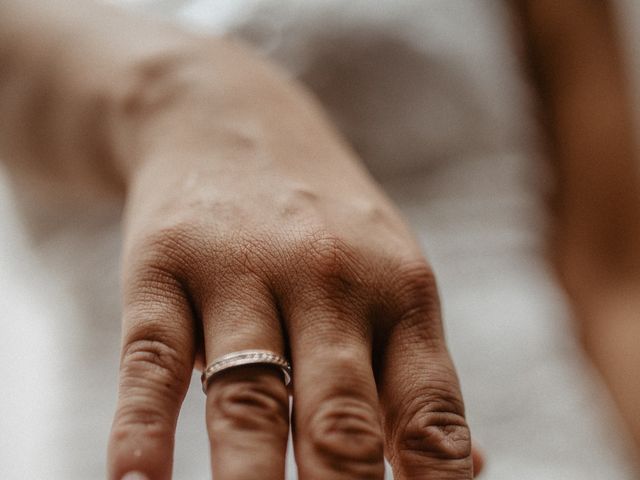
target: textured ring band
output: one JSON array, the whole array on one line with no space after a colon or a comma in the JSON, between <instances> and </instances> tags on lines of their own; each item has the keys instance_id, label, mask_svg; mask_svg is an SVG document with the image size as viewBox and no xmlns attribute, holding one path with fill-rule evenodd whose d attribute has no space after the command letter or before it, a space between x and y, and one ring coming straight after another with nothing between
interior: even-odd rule
<instances>
[{"instance_id":1,"label":"textured ring band","mask_svg":"<svg viewBox=\"0 0 640 480\"><path fill-rule=\"evenodd\" d=\"M203 372L201 377L203 392L206 394L209 381L215 375L225 370L245 365L271 365L279 368L283 374L285 385L289 385L291 381L292 375L291 367L288 361L281 356L273 352L266 350L243 350L241 351L233 352L217 358L211 363L207 367Z\"/></svg>"}]
</instances>

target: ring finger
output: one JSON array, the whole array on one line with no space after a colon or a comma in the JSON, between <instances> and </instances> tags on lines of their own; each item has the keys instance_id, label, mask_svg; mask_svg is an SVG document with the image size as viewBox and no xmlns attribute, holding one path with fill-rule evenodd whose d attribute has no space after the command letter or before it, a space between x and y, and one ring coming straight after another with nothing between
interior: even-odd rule
<instances>
[{"instance_id":1,"label":"ring finger","mask_svg":"<svg viewBox=\"0 0 640 480\"><path fill-rule=\"evenodd\" d=\"M285 456L289 427L288 393L280 370L272 366L258 365L245 365L222 371L211 378L207 385L206 418L211 447L211 461L214 478L222 480L237 480L263 478L267 480L284 478ZM235 285L229 284L225 290L234 294L227 296L222 293L204 303L202 309L206 365L226 354L251 349L267 350L284 357L284 343L278 315L274 302L268 290L257 281L243 279Z\"/></svg>"}]
</instances>

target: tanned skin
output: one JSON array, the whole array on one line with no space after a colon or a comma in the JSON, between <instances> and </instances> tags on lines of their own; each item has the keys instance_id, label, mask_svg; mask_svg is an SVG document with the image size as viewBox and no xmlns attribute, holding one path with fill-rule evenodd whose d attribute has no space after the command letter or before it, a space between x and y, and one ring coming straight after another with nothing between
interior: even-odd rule
<instances>
[{"instance_id":1,"label":"tanned skin","mask_svg":"<svg viewBox=\"0 0 640 480\"><path fill-rule=\"evenodd\" d=\"M227 352L264 347L292 358L295 439L300 476L305 479L383 479L383 454L391 461L397 479L469 480L477 467L456 374L444 343L434 276L410 230L305 89L249 51L215 38L203 38L85 0L3 0L0 4L0 150L13 170L39 172L85 191L121 192L126 198L123 268L123 342L118 403L109 448L110 477L117 479L134 470L154 480L170 478L175 424L193 369ZM639 186L625 82L609 10L604 2L535 0L518 4L540 85L560 181L558 227L553 250L558 268L573 298L587 345L638 438L638 389L630 380L638 377L637 331L639 222L635 212ZM207 393L207 419L213 471L217 479L282 479L289 422L286 390L277 372L249 366L215 378Z\"/></svg>"},{"instance_id":2,"label":"tanned skin","mask_svg":"<svg viewBox=\"0 0 640 480\"><path fill-rule=\"evenodd\" d=\"M626 70L615 14L611 3L603 0L530 0L514 2L528 50L529 66L539 90L542 114L549 137L549 155L558 177L558 189L555 201L556 227L550 250L553 262L572 300L584 345L605 379L636 442L640 448L640 164L628 74Z\"/></svg>"},{"instance_id":3,"label":"tanned skin","mask_svg":"<svg viewBox=\"0 0 640 480\"><path fill-rule=\"evenodd\" d=\"M176 421L193 370L228 352L258 348L290 356L293 366L293 388L288 392L277 369L246 366L214 377L207 390L206 415L214 477L220 480L283 479L289 426L288 393L292 393L294 434L299 474L305 480L383 479L385 454L399 480L434 479L467 480L473 477L474 459L459 384L444 340L435 277L408 227L304 87L251 52L219 39L199 37L159 23L85 0L1 0L0 5L0 148L15 170L43 171L69 188L123 192L126 198L123 268L123 339L118 400L109 449L109 477L118 480L134 470L153 480L170 479Z\"/></svg>"}]
</instances>

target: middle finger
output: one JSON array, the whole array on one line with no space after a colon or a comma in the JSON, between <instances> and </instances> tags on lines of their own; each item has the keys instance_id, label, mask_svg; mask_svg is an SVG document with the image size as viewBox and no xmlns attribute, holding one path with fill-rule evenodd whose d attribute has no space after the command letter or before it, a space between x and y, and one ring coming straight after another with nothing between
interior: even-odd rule
<instances>
[{"instance_id":1,"label":"middle finger","mask_svg":"<svg viewBox=\"0 0 640 480\"><path fill-rule=\"evenodd\" d=\"M378 401L371 361L370 341L363 329L365 322L359 320L357 312L348 312L328 303L318 305L314 308L305 308L303 301L293 308L289 318L291 352L294 365L294 436L296 457L300 476L303 480L328 479L383 479L384 473L383 439L379 413Z\"/></svg>"}]
</instances>

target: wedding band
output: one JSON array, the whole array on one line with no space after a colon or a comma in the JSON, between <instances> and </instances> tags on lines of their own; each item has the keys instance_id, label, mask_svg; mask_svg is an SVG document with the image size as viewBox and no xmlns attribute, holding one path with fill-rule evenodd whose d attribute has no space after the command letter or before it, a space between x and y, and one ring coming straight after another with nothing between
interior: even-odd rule
<instances>
[{"instance_id":1,"label":"wedding band","mask_svg":"<svg viewBox=\"0 0 640 480\"><path fill-rule=\"evenodd\" d=\"M289 385L292 377L291 367L288 361L281 356L273 352L266 350L244 350L233 352L217 358L211 363L207 367L203 372L201 378L203 391L206 395L208 384L212 377L223 371L245 365L271 365L279 368L283 374L285 385Z\"/></svg>"}]
</instances>

